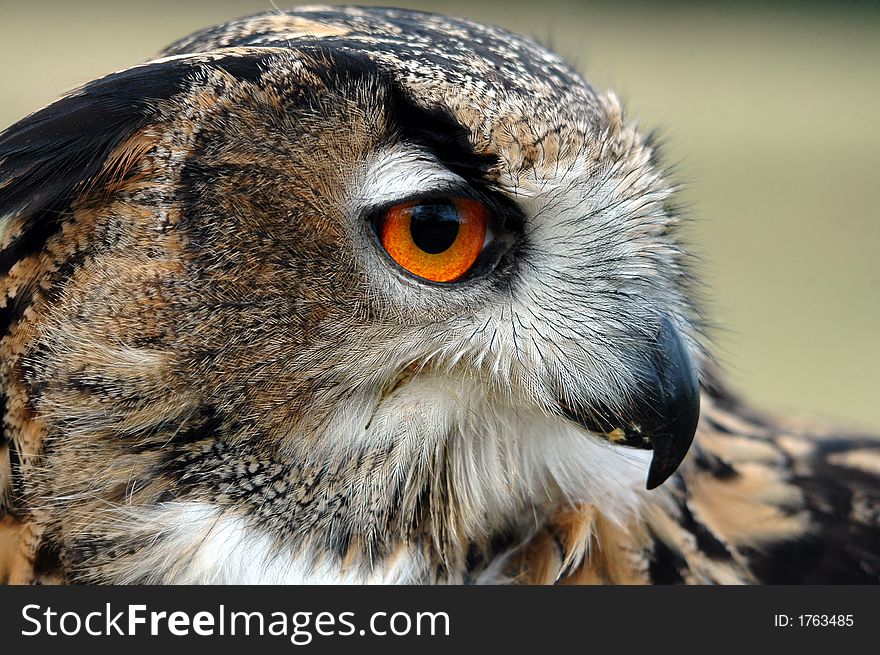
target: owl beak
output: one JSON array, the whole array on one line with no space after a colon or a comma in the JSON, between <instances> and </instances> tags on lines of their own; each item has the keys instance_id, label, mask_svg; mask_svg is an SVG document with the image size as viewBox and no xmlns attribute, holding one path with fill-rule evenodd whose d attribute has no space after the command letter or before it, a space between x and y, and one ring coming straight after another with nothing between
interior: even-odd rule
<instances>
[{"instance_id":1,"label":"owl beak","mask_svg":"<svg viewBox=\"0 0 880 655\"><path fill-rule=\"evenodd\" d=\"M590 406L587 411L573 410L563 405L563 414L594 433L603 434L614 444L654 450L647 478L648 490L658 487L674 473L686 455L694 438L700 411L699 381L692 360L680 335L666 316L661 321L657 335L639 376L640 380L637 390L628 406L613 412L604 407Z\"/></svg>"}]
</instances>

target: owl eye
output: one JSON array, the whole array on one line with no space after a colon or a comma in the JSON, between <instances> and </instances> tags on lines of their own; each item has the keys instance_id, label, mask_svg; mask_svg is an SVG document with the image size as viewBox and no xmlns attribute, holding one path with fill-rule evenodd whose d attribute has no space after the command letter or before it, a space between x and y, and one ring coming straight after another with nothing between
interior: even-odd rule
<instances>
[{"instance_id":1,"label":"owl eye","mask_svg":"<svg viewBox=\"0 0 880 655\"><path fill-rule=\"evenodd\" d=\"M379 239L383 247L395 262L414 275L433 282L453 282L459 280L471 270L487 243L488 226L488 211L481 201L463 198L441 198L398 204L384 211L377 224Z\"/></svg>"}]
</instances>

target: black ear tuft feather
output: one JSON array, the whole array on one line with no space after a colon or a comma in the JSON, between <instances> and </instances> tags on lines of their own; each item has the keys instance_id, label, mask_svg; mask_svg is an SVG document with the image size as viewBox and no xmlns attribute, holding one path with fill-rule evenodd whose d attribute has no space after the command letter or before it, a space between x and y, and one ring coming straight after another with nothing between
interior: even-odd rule
<instances>
[{"instance_id":1,"label":"black ear tuft feather","mask_svg":"<svg viewBox=\"0 0 880 655\"><path fill-rule=\"evenodd\" d=\"M183 59L136 67L97 80L25 118L0 134L0 215L8 216L23 213L31 216L44 212L57 212L69 205L77 190L94 178L113 149L147 123L156 101L168 98L181 91L183 83L194 67Z\"/></svg>"},{"instance_id":2,"label":"black ear tuft feather","mask_svg":"<svg viewBox=\"0 0 880 655\"><path fill-rule=\"evenodd\" d=\"M80 193L97 179L110 153L149 122L157 101L169 98L180 92L194 67L184 59L140 66L106 76L89 84L23 119L0 134L0 245L0 276L4 275L22 258L41 249L60 228L62 215ZM14 234L4 235L3 228L14 230Z\"/></svg>"},{"instance_id":3,"label":"black ear tuft feather","mask_svg":"<svg viewBox=\"0 0 880 655\"><path fill-rule=\"evenodd\" d=\"M90 83L23 119L0 134L0 229L13 218L18 217L15 239L5 239L0 231L0 245L6 240L6 246L0 250L0 275L5 274L18 259L41 248L60 226L59 218L81 192L98 183L106 162L115 149L154 120L158 103L188 90L205 68L219 68L234 76L251 80L260 74L264 56L247 56L219 53L215 56L174 58L138 66L106 76Z\"/></svg>"}]
</instances>

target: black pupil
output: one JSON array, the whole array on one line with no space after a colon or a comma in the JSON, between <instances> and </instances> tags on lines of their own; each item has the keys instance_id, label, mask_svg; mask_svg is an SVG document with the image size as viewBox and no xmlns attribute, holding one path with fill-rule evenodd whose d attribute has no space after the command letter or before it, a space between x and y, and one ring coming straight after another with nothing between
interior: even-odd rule
<instances>
[{"instance_id":1,"label":"black pupil","mask_svg":"<svg viewBox=\"0 0 880 655\"><path fill-rule=\"evenodd\" d=\"M458 236L460 217L458 210L452 203L437 202L428 204L420 204L412 209L410 227L411 235L416 246L425 252L431 254L439 254L450 248Z\"/></svg>"}]
</instances>

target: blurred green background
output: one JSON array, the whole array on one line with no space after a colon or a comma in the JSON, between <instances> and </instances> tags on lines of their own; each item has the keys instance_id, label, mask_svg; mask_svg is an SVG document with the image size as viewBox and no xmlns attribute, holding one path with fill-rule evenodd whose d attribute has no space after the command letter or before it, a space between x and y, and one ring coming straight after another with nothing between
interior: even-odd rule
<instances>
[{"instance_id":1,"label":"blurred green background","mask_svg":"<svg viewBox=\"0 0 880 655\"><path fill-rule=\"evenodd\" d=\"M401 5L464 16L526 33L552 46L600 88L614 88L646 128L659 128L666 139L666 156L687 186L684 198L694 219L687 231L695 250L702 255L711 311L720 326L716 334L720 360L741 389L762 407L840 419L856 427L880 429L880 263L880 209L880 12L876 3L758 3L464 2L405 2ZM0 1L0 130L88 79L147 59L171 41L213 23L272 8L269 0L110 2L95 0L62 3Z\"/></svg>"}]
</instances>

